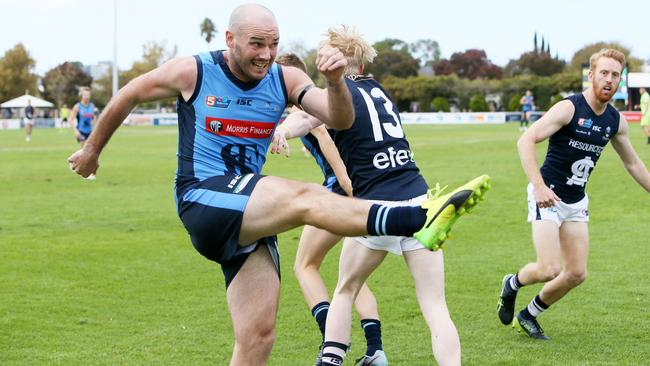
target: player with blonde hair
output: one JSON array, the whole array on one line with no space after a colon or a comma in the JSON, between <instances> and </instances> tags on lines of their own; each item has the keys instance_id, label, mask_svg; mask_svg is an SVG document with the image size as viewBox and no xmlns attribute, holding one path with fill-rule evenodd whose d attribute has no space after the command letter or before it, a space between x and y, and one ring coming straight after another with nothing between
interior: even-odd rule
<instances>
[{"instance_id":1,"label":"player with blonde hair","mask_svg":"<svg viewBox=\"0 0 650 366\"><path fill-rule=\"evenodd\" d=\"M294 272L302 289L303 295L319 328L323 339L325 334L325 323L330 306L328 290L319 272L320 267L327 253L340 241L342 237L310 225L305 225L300 240L294 264ZM335 131L323 125L316 127L300 138L303 144L313 156L321 169L325 179L323 185L329 190L338 194L353 196L352 188L350 179L347 174L345 166L332 139ZM359 315L360 321L366 340L366 356L372 360L368 365L378 365L387 364L381 337L381 324L378 313L376 298L364 282L355 302L355 307ZM306 72L306 66L298 55L290 53L279 56L276 60L278 64L296 67ZM321 352L319 352L315 365L320 365ZM301 111L294 106L291 113ZM287 127L281 125L277 128L281 131ZM294 137L287 134L287 138Z\"/></svg>"},{"instance_id":2,"label":"player with blonde hair","mask_svg":"<svg viewBox=\"0 0 650 366\"><path fill-rule=\"evenodd\" d=\"M445 213L456 218L466 211L463 207L473 206L489 187L487 176L482 176L439 199L440 189L433 196L436 207L426 205L428 186L415 164L409 144L402 129L397 108L382 86L373 78L363 74L366 63L372 62L376 53L353 27L330 28L327 39L323 43L339 49L349 62L345 74L345 80L355 107L355 120L351 128L336 132L333 138L352 182L354 196L382 204L390 212L394 206L406 205L435 212ZM322 355L322 365L341 365L350 343L351 312L353 304L368 277L379 265L388 253L402 255L415 281L416 294L431 336L433 354L440 365L460 365L461 357L458 334L446 306L444 290L444 267L443 256L438 244L424 246L424 232L387 237L367 236L347 237L344 242L339 264L339 278L328 313ZM285 138L301 136L322 122L304 112L290 114L273 141L280 144ZM367 354L360 360L362 365L373 365L376 355Z\"/></svg>"}]
</instances>

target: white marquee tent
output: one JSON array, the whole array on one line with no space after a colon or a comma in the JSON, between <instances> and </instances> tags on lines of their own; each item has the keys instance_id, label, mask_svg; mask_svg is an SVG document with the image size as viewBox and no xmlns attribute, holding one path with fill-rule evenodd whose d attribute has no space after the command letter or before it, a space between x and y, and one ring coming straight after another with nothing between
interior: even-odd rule
<instances>
[{"instance_id":1,"label":"white marquee tent","mask_svg":"<svg viewBox=\"0 0 650 366\"><path fill-rule=\"evenodd\" d=\"M31 101L31 105L35 108L51 108L55 105L52 103L37 97L29 95L30 94L26 94L19 97L12 99L1 104L0 105L1 108L22 108L26 107L29 101Z\"/></svg>"}]
</instances>

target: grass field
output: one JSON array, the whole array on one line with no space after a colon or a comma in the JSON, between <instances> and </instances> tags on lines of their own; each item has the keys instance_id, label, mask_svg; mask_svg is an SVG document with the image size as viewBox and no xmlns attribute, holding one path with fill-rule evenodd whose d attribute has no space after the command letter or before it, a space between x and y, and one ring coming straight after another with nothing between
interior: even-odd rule
<instances>
[{"instance_id":1,"label":"grass field","mask_svg":"<svg viewBox=\"0 0 650 366\"><path fill-rule=\"evenodd\" d=\"M142 128L122 127L105 150L97 181L83 181L69 171L65 159L77 148L70 131L36 129L32 143L25 143L21 131L0 131L0 365L227 365L233 338L225 302L223 276L218 266L195 253L174 209L173 186L177 132L174 128ZM458 223L445 251L447 302L461 338L464 365L650 365L650 285L648 270L650 259L650 197L625 172L612 147L608 147L590 181L591 243L588 281L539 318L551 342L534 342L499 324L494 310L502 276L535 259L526 217L525 177L518 163L515 141L519 134L515 125L487 126L405 126L417 163L431 185L437 181L453 187L484 172L493 176L493 186L486 201ZM430 348L430 338L416 302L412 281L401 257L390 255L368 282L378 298L383 326L384 346L392 365L425 365L434 363ZM276 341L269 365L312 365L320 337L291 269L301 229L280 235L283 275ZM302 155L294 141L292 158L270 157L264 173L317 182L322 181L315 163ZM335 285L339 248L335 249L323 265L323 274L331 289ZM365 342L355 317L351 352L346 365L365 351ZM650 164L650 150L636 124L632 126L632 142L644 161ZM522 307L541 287L537 285L522 289L517 308Z\"/></svg>"}]
</instances>

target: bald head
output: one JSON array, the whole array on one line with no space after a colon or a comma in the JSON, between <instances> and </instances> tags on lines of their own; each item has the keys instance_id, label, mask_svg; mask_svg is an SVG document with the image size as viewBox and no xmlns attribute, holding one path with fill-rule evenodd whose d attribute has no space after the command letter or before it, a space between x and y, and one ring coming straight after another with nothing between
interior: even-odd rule
<instances>
[{"instance_id":1,"label":"bald head","mask_svg":"<svg viewBox=\"0 0 650 366\"><path fill-rule=\"evenodd\" d=\"M277 23L274 14L267 8L259 4L243 4L234 9L230 17L228 29L230 32L237 33L243 27L254 25L258 25L277 28Z\"/></svg>"}]
</instances>

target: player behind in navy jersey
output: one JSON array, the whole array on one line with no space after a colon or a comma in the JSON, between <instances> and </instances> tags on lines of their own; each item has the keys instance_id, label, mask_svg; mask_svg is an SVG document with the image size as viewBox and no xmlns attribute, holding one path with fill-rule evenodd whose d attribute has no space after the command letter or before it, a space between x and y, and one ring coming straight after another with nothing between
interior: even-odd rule
<instances>
[{"instance_id":1,"label":"player behind in navy jersey","mask_svg":"<svg viewBox=\"0 0 650 366\"><path fill-rule=\"evenodd\" d=\"M589 202L585 189L588 179L607 144L610 140L628 172L646 191L650 192L650 174L632 147L628 134L629 128L624 116L609 104L618 87L625 62L624 54L615 49L604 49L590 56L589 80L593 83L591 87L582 93L571 96L553 106L547 113L522 135L517 144L522 165L529 180L528 191L528 220L532 225L532 235L538 261L526 265L516 274L509 274L504 277L497 309L499 320L506 325L513 322L516 293L523 286L541 282L545 283L541 291L514 319L513 327L536 339L548 339L536 320L539 315L584 281L587 274ZM535 145L548 139L549 143L545 160L540 170L536 162Z\"/></svg>"},{"instance_id":2,"label":"player behind in navy jersey","mask_svg":"<svg viewBox=\"0 0 650 366\"><path fill-rule=\"evenodd\" d=\"M192 57L176 58L147 73L132 80L113 97L100 116L96 127L83 148L67 158L71 168L84 178L97 171L99 155L116 129L138 103L177 97L179 138L178 143L178 165L175 186L177 212L198 252L221 265L227 285L226 295L235 338L231 364L261 365L266 363L274 341L280 281L276 234L306 224L316 226L340 235L410 235L419 230L422 240L431 247L438 245L460 214L455 208L469 203L479 188L469 187L445 201L431 199L429 211L418 207L401 206L387 210L385 206L334 194L319 185L260 175L275 127L287 105L298 105L330 126L339 129L350 128L354 120L354 110L343 76L347 61L338 49L326 46L320 48L316 59L317 67L327 80L327 89L317 88L305 73L293 67L282 67L274 63L280 36L274 13L260 4L245 4L237 7L231 14L225 37L227 50L201 53Z\"/></svg>"},{"instance_id":3,"label":"player behind in navy jersey","mask_svg":"<svg viewBox=\"0 0 650 366\"><path fill-rule=\"evenodd\" d=\"M91 90L87 87L81 87L79 93L80 101L74 105L68 116L68 123L71 127L77 141L82 147L92 132L93 125L96 119L94 104L90 101L91 97Z\"/></svg>"},{"instance_id":4,"label":"player behind in navy jersey","mask_svg":"<svg viewBox=\"0 0 650 366\"><path fill-rule=\"evenodd\" d=\"M325 334L325 324L330 304L328 291L323 280L320 275L319 270L326 254L340 241L342 237L311 225L306 225L303 230L295 260L294 271L302 290L303 295L320 330L322 338L321 345ZM353 196L352 186L344 165L331 137L335 130L328 129L323 125L319 125L300 138L303 144L313 156L323 173L324 177L323 185L329 190L337 194ZM366 340L366 356L371 363L365 364L378 366L387 364L381 337L381 323L379 319L376 299L371 291L364 283L355 301L355 305ZM282 65L297 67L306 72L306 66L299 56L290 53L279 56L276 62ZM286 127L280 124L276 131L287 132ZM317 366L321 364L321 353L314 364ZM301 110L293 106L292 114Z\"/></svg>"},{"instance_id":5,"label":"player behind in navy jersey","mask_svg":"<svg viewBox=\"0 0 650 366\"><path fill-rule=\"evenodd\" d=\"M363 75L364 63L372 61L376 53L353 28L343 27L329 30L326 43L343 51L348 61L345 81L351 93L355 111L355 121L350 129L335 132L334 140L352 181L354 196L382 204L388 213L396 206L408 205L419 208L427 198L428 186L414 162L409 144L402 129L397 108L380 84L371 77ZM322 365L341 365L350 341L350 329L352 305L367 278L379 265L389 252L403 256L414 278L417 297L431 334L432 350L437 362L442 365L460 365L461 358L459 337L446 307L444 291L444 268L442 251L430 251L411 235L399 235L388 237L366 236L351 236L345 239L339 265L339 279L327 317L322 356ZM284 139L304 135L313 127L322 124L318 119L303 112L289 115L277 133L273 143L283 144ZM464 200L469 198L471 207L488 187L488 176L482 176L469 183L471 189L465 188L456 191L474 192L472 198L464 195ZM361 361L363 365L374 365L374 357L383 356L383 351L377 355L366 354Z\"/></svg>"}]
</instances>

